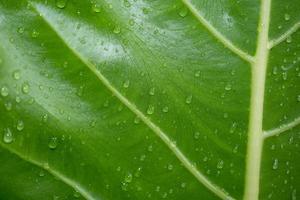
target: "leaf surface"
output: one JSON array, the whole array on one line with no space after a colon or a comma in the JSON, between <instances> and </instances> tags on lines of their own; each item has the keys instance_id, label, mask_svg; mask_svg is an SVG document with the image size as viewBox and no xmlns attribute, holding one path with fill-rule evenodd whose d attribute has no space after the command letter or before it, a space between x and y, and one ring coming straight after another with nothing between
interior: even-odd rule
<instances>
[{"instance_id":1,"label":"leaf surface","mask_svg":"<svg viewBox=\"0 0 300 200\"><path fill-rule=\"evenodd\" d=\"M92 1L40 0L0 0L0 127L2 131L0 179L0 198L7 199L123 199L179 199L296 199L300 189L299 161L300 85L299 47L300 37L300 4L295 0L228 1L174 0L155 1L145 0L96 0Z\"/></svg>"}]
</instances>

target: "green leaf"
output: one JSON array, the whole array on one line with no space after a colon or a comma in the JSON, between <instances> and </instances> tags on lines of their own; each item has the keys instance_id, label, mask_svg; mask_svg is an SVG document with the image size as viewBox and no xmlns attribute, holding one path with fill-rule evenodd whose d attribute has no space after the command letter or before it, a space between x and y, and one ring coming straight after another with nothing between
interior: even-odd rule
<instances>
[{"instance_id":1,"label":"green leaf","mask_svg":"<svg viewBox=\"0 0 300 200\"><path fill-rule=\"evenodd\" d=\"M177 200L243 199L247 200L266 199L298 199L300 191L300 114L300 3L296 0L254 0L232 1L174 0L0 0L0 129L1 133L0 152L0 199L12 200L31 199L58 199L119 200L164 199Z\"/></svg>"}]
</instances>

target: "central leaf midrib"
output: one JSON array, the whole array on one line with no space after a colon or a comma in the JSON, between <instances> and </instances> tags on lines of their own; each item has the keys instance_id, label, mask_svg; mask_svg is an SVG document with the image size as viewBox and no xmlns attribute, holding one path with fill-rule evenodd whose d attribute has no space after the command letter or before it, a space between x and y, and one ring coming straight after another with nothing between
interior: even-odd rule
<instances>
[{"instance_id":1,"label":"central leaf midrib","mask_svg":"<svg viewBox=\"0 0 300 200\"><path fill-rule=\"evenodd\" d=\"M266 74L268 62L268 58L269 50L268 46L269 40L269 28L270 20L271 0L261 0L260 18L259 27L259 33L257 43L257 48L255 57L255 61L252 65L251 95L250 110L249 118L248 139L247 151L246 168L245 183L245 187L244 200L257 200L259 197L259 193L261 160L263 144L263 113L265 89Z\"/></svg>"}]
</instances>

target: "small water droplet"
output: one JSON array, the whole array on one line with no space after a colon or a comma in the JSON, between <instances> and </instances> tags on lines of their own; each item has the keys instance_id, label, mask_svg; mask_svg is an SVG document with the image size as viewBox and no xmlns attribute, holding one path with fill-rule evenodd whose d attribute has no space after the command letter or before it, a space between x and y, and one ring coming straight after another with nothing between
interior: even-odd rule
<instances>
[{"instance_id":1,"label":"small water droplet","mask_svg":"<svg viewBox=\"0 0 300 200\"><path fill-rule=\"evenodd\" d=\"M0 92L3 97L5 97L9 95L9 91L8 87L4 86L2 88L1 86L1 91Z\"/></svg>"},{"instance_id":2,"label":"small water droplet","mask_svg":"<svg viewBox=\"0 0 300 200\"><path fill-rule=\"evenodd\" d=\"M169 110L168 106L166 106L161 110L165 113L167 113Z\"/></svg>"},{"instance_id":3,"label":"small water droplet","mask_svg":"<svg viewBox=\"0 0 300 200\"><path fill-rule=\"evenodd\" d=\"M16 127L18 131L22 131L24 128L24 122L22 120L18 120Z\"/></svg>"},{"instance_id":4,"label":"small water droplet","mask_svg":"<svg viewBox=\"0 0 300 200\"><path fill-rule=\"evenodd\" d=\"M181 9L178 14L182 17L186 17L188 13L188 9L185 7Z\"/></svg>"},{"instance_id":5,"label":"small water droplet","mask_svg":"<svg viewBox=\"0 0 300 200\"><path fill-rule=\"evenodd\" d=\"M186 104L191 104L193 96L191 95L189 95L186 99L186 101L185 99Z\"/></svg>"},{"instance_id":6,"label":"small water droplet","mask_svg":"<svg viewBox=\"0 0 300 200\"><path fill-rule=\"evenodd\" d=\"M58 141L57 137L51 137L49 140L48 147L52 150L56 149L58 145Z\"/></svg>"},{"instance_id":7,"label":"small water droplet","mask_svg":"<svg viewBox=\"0 0 300 200\"><path fill-rule=\"evenodd\" d=\"M172 164L168 164L167 169L171 171L173 170L173 165Z\"/></svg>"},{"instance_id":8,"label":"small water droplet","mask_svg":"<svg viewBox=\"0 0 300 200\"><path fill-rule=\"evenodd\" d=\"M200 133L199 132L195 132L194 135L194 139L198 140L200 137Z\"/></svg>"},{"instance_id":9,"label":"small water droplet","mask_svg":"<svg viewBox=\"0 0 300 200\"><path fill-rule=\"evenodd\" d=\"M9 144L13 142L13 135L10 129L11 128L6 128L5 130L4 128L3 141L4 143Z\"/></svg>"},{"instance_id":10,"label":"small water droplet","mask_svg":"<svg viewBox=\"0 0 300 200\"><path fill-rule=\"evenodd\" d=\"M300 93L297 97L297 101L300 102Z\"/></svg>"},{"instance_id":11,"label":"small water droplet","mask_svg":"<svg viewBox=\"0 0 300 200\"><path fill-rule=\"evenodd\" d=\"M226 83L225 89L226 91L230 91L232 88L232 86L229 82L227 85Z\"/></svg>"},{"instance_id":12,"label":"small water droplet","mask_svg":"<svg viewBox=\"0 0 300 200\"><path fill-rule=\"evenodd\" d=\"M25 83L23 83L22 87L22 91L24 94L28 94L29 93L29 89L30 89L29 85L26 81Z\"/></svg>"},{"instance_id":13,"label":"small water droplet","mask_svg":"<svg viewBox=\"0 0 300 200\"><path fill-rule=\"evenodd\" d=\"M128 183L132 182L133 178L132 174L131 173L127 173L124 179L125 182Z\"/></svg>"},{"instance_id":14,"label":"small water droplet","mask_svg":"<svg viewBox=\"0 0 300 200\"><path fill-rule=\"evenodd\" d=\"M151 88L149 91L149 95L154 96L155 94L155 88Z\"/></svg>"},{"instance_id":15,"label":"small water droplet","mask_svg":"<svg viewBox=\"0 0 300 200\"><path fill-rule=\"evenodd\" d=\"M187 184L184 182L182 183L181 184L181 188L185 188Z\"/></svg>"},{"instance_id":16,"label":"small water droplet","mask_svg":"<svg viewBox=\"0 0 300 200\"><path fill-rule=\"evenodd\" d=\"M129 1L128 0L124 0L124 6L126 7L130 7L131 5Z\"/></svg>"},{"instance_id":17,"label":"small water droplet","mask_svg":"<svg viewBox=\"0 0 300 200\"><path fill-rule=\"evenodd\" d=\"M136 124L139 124L140 123L140 119L137 115L134 120L135 125Z\"/></svg>"},{"instance_id":18,"label":"small water droplet","mask_svg":"<svg viewBox=\"0 0 300 200\"><path fill-rule=\"evenodd\" d=\"M149 105L147 110L147 114L152 115L154 113L155 109L155 108L153 105Z\"/></svg>"},{"instance_id":19,"label":"small water droplet","mask_svg":"<svg viewBox=\"0 0 300 200\"><path fill-rule=\"evenodd\" d=\"M93 4L92 6L92 10L96 13L102 12L101 11L101 6L98 4Z\"/></svg>"},{"instance_id":20,"label":"small water droplet","mask_svg":"<svg viewBox=\"0 0 300 200\"><path fill-rule=\"evenodd\" d=\"M61 9L65 8L67 4L67 0L56 0L56 6Z\"/></svg>"},{"instance_id":21,"label":"small water droplet","mask_svg":"<svg viewBox=\"0 0 300 200\"><path fill-rule=\"evenodd\" d=\"M17 32L21 34L24 33L24 28L23 27L19 27L17 31Z\"/></svg>"},{"instance_id":22,"label":"small water droplet","mask_svg":"<svg viewBox=\"0 0 300 200\"><path fill-rule=\"evenodd\" d=\"M290 15L289 14L285 14L284 17L284 18L286 21L290 20Z\"/></svg>"},{"instance_id":23,"label":"small water droplet","mask_svg":"<svg viewBox=\"0 0 300 200\"><path fill-rule=\"evenodd\" d=\"M292 41L292 37L290 36L289 35L286 39L287 44L288 43L291 43Z\"/></svg>"},{"instance_id":24,"label":"small water droplet","mask_svg":"<svg viewBox=\"0 0 300 200\"><path fill-rule=\"evenodd\" d=\"M15 80L19 80L21 75L20 76L20 72L21 71L17 70L13 72L13 77Z\"/></svg>"},{"instance_id":25,"label":"small water droplet","mask_svg":"<svg viewBox=\"0 0 300 200\"><path fill-rule=\"evenodd\" d=\"M119 34L121 32L121 28L119 26L115 26L113 30L113 31L115 34Z\"/></svg>"},{"instance_id":26,"label":"small water droplet","mask_svg":"<svg viewBox=\"0 0 300 200\"><path fill-rule=\"evenodd\" d=\"M224 165L224 161L222 160L220 160L217 165L218 170L219 169L222 169Z\"/></svg>"},{"instance_id":27,"label":"small water droplet","mask_svg":"<svg viewBox=\"0 0 300 200\"><path fill-rule=\"evenodd\" d=\"M13 110L12 109L12 103L10 102L6 102L4 105L7 111Z\"/></svg>"},{"instance_id":28,"label":"small water droplet","mask_svg":"<svg viewBox=\"0 0 300 200\"><path fill-rule=\"evenodd\" d=\"M37 38L39 36L39 32L35 30L33 30L31 34L32 38Z\"/></svg>"},{"instance_id":29,"label":"small water droplet","mask_svg":"<svg viewBox=\"0 0 300 200\"><path fill-rule=\"evenodd\" d=\"M148 9L144 7L143 9L142 7L142 11L144 14L148 14L149 13L149 9Z\"/></svg>"},{"instance_id":30,"label":"small water droplet","mask_svg":"<svg viewBox=\"0 0 300 200\"><path fill-rule=\"evenodd\" d=\"M80 198L80 194L79 191L75 190L73 193L73 196L76 198Z\"/></svg>"},{"instance_id":31,"label":"small water droplet","mask_svg":"<svg viewBox=\"0 0 300 200\"><path fill-rule=\"evenodd\" d=\"M127 80L123 83L123 86L124 88L128 88L130 86L130 82L131 81Z\"/></svg>"},{"instance_id":32,"label":"small water droplet","mask_svg":"<svg viewBox=\"0 0 300 200\"><path fill-rule=\"evenodd\" d=\"M279 162L278 159L274 159L272 169L276 170L277 169L278 169Z\"/></svg>"},{"instance_id":33,"label":"small water droplet","mask_svg":"<svg viewBox=\"0 0 300 200\"><path fill-rule=\"evenodd\" d=\"M198 71L196 72L195 72L194 76L196 77L200 77L201 73L202 72Z\"/></svg>"}]
</instances>

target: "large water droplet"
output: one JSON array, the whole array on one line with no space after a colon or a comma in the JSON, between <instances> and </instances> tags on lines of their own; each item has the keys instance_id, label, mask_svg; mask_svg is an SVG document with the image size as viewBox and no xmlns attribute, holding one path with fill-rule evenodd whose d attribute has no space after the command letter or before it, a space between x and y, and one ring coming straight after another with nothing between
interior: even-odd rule
<instances>
[{"instance_id":1,"label":"large water droplet","mask_svg":"<svg viewBox=\"0 0 300 200\"><path fill-rule=\"evenodd\" d=\"M10 129L11 128L6 128L5 130L4 128L3 141L4 143L9 144L13 142L13 135Z\"/></svg>"}]
</instances>

